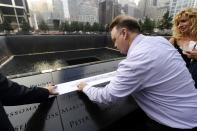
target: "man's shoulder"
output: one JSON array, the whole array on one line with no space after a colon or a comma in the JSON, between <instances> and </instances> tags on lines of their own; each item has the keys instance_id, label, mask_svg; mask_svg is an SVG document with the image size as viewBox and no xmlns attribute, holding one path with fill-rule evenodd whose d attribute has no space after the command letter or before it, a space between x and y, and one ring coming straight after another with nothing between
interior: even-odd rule
<instances>
[{"instance_id":1,"label":"man's shoulder","mask_svg":"<svg viewBox=\"0 0 197 131\"><path fill-rule=\"evenodd\" d=\"M153 40L156 41L154 40L161 41L168 41L165 37L161 36L146 36L145 39L142 40L146 41L149 40L147 41L151 40Z\"/></svg>"}]
</instances>

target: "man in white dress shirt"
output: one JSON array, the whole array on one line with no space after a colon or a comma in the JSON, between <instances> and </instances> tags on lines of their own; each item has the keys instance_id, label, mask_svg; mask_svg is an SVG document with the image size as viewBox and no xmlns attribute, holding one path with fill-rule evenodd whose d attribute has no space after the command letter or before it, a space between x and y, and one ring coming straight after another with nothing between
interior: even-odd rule
<instances>
[{"instance_id":1,"label":"man in white dress shirt","mask_svg":"<svg viewBox=\"0 0 197 131\"><path fill-rule=\"evenodd\" d=\"M120 62L117 70L116 75L110 82L110 83L103 88L89 87L86 83L82 82L78 85L79 90L83 91L89 98L90 100L101 103L107 103L115 101L116 99L130 95L132 95L142 110L155 122L161 125L162 129L158 130L183 130L187 129L196 130L193 128L197 127L197 91L194 86L194 82L180 55L174 47L165 38L157 36L156 37L146 36L140 34L140 27L138 23L134 18L127 16L120 15L116 17L112 22L110 26L111 33L111 37L115 45L120 51L122 53L127 55L126 59ZM146 129L152 131L157 129Z\"/></svg>"}]
</instances>

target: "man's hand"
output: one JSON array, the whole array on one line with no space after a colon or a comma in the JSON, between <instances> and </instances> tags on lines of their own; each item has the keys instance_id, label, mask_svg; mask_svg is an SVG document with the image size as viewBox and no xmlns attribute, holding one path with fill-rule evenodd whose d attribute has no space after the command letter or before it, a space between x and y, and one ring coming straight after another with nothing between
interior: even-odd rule
<instances>
[{"instance_id":1,"label":"man's hand","mask_svg":"<svg viewBox=\"0 0 197 131\"><path fill-rule=\"evenodd\" d=\"M49 89L48 90L50 95L58 95L59 93L54 90L58 87L52 84L47 84L49 85L45 85L47 86L43 88Z\"/></svg>"},{"instance_id":2,"label":"man's hand","mask_svg":"<svg viewBox=\"0 0 197 131\"><path fill-rule=\"evenodd\" d=\"M83 91L83 88L88 85L86 84L88 83L83 82L80 82L77 86L79 91Z\"/></svg>"}]
</instances>

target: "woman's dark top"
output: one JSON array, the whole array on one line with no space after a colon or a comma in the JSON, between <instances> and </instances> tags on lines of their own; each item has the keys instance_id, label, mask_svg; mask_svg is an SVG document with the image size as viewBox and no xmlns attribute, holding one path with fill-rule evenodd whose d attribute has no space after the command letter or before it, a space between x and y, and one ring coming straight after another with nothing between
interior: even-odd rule
<instances>
[{"instance_id":1,"label":"woman's dark top","mask_svg":"<svg viewBox=\"0 0 197 131\"><path fill-rule=\"evenodd\" d=\"M195 86L197 89L197 60L193 60L189 58L185 55L182 53L182 49L180 49L180 47L178 45L176 39L174 42L175 49L176 48L181 55L185 62L186 62L186 66L190 72L194 81L195 81Z\"/></svg>"},{"instance_id":2,"label":"woman's dark top","mask_svg":"<svg viewBox=\"0 0 197 131\"><path fill-rule=\"evenodd\" d=\"M185 55L184 55L182 51L183 51L178 45L176 41L175 41L174 45L175 47L181 55L184 60L186 63L187 68L189 68L191 60L190 58L189 58Z\"/></svg>"}]
</instances>

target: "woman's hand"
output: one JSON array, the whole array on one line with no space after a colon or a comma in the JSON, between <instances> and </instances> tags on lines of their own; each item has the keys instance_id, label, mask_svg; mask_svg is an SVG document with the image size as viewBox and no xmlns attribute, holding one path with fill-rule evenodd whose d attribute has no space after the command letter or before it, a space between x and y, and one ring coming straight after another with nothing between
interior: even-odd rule
<instances>
[{"instance_id":1,"label":"woman's hand","mask_svg":"<svg viewBox=\"0 0 197 131\"><path fill-rule=\"evenodd\" d=\"M189 58L196 60L197 60L197 50L195 49L191 50L193 51L183 51L183 55L184 54Z\"/></svg>"}]
</instances>

